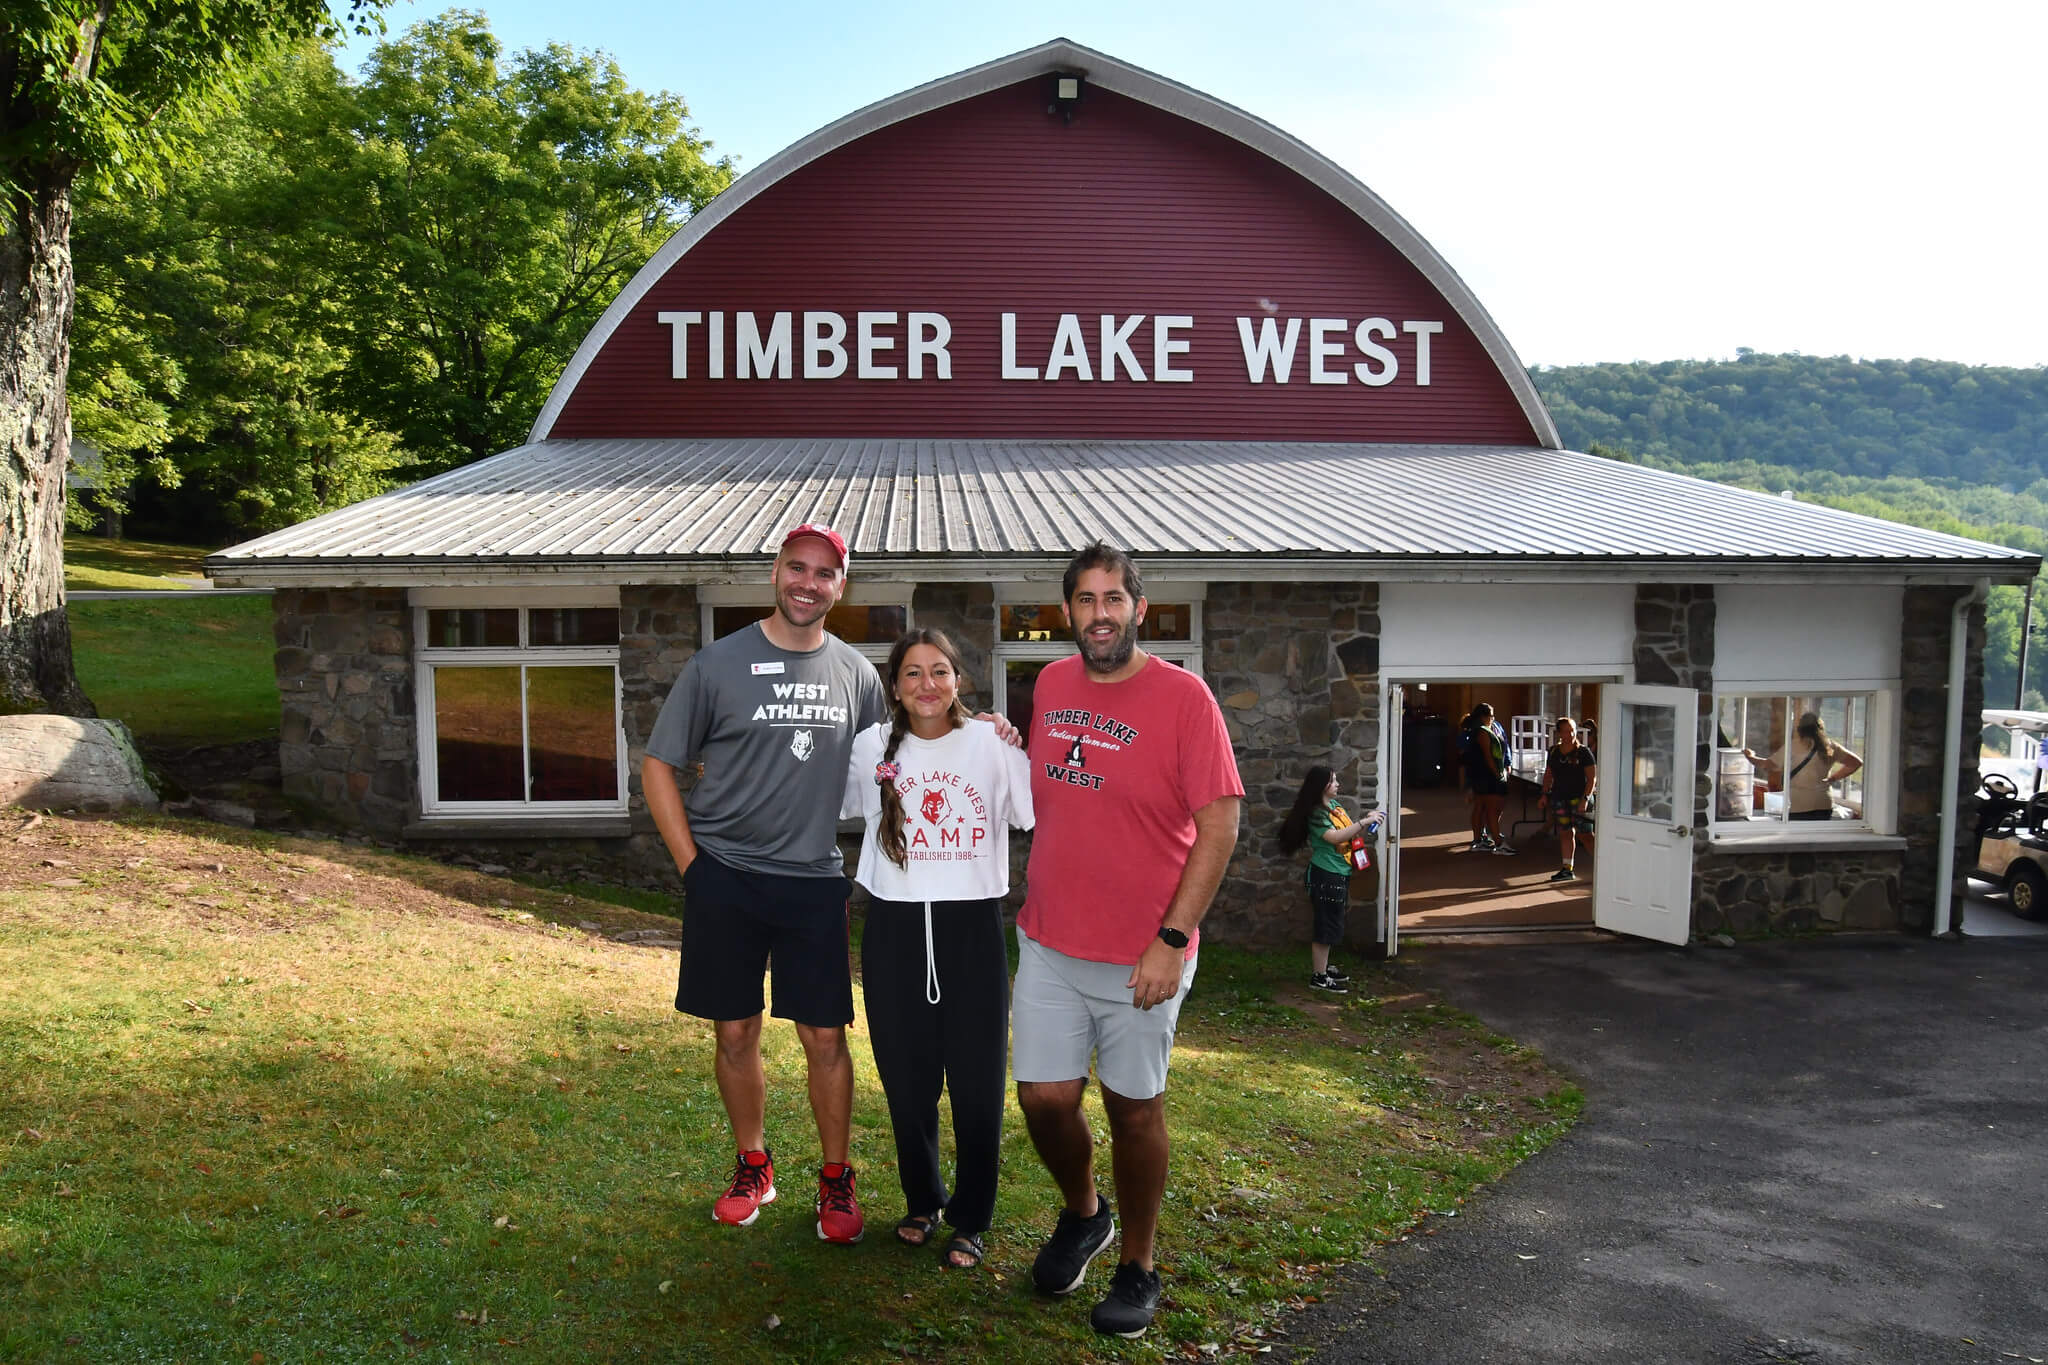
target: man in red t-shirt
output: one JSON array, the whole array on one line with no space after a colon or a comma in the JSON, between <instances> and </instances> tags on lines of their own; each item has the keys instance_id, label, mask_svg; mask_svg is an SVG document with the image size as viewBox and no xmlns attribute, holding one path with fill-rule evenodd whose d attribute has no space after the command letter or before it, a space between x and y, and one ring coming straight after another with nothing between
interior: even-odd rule
<instances>
[{"instance_id":1,"label":"man in red t-shirt","mask_svg":"<svg viewBox=\"0 0 2048 1365\"><path fill-rule=\"evenodd\" d=\"M1202 680L1136 647L1147 606L1138 569L1125 553L1098 542L1077 555L1065 571L1063 608L1080 653L1046 667L1035 684L1029 750L1036 821L1026 902L1018 918L1020 961L1013 992L1013 1066L1020 1102L1035 1147L1060 1188L1065 1207L1033 1265L1034 1282L1043 1293L1069 1294L1116 1232L1115 1213L1096 1191L1092 1136L1081 1106L1092 1058L1110 1128L1116 1204L1124 1216L1120 1263L1091 1320L1099 1332L1134 1338L1147 1330L1160 1296L1153 1246L1167 1175L1169 1143L1162 1096L1179 1008L1195 972L1198 931L1235 847L1243 789L1219 707Z\"/></svg>"}]
</instances>

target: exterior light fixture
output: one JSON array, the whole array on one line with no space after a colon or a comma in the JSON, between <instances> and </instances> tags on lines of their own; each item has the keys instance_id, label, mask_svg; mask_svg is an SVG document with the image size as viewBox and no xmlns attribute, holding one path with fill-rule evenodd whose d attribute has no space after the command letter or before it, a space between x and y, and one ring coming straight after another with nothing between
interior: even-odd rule
<instances>
[{"instance_id":1,"label":"exterior light fixture","mask_svg":"<svg viewBox=\"0 0 2048 1365\"><path fill-rule=\"evenodd\" d=\"M1079 74L1055 72L1051 79L1051 97L1047 109L1048 115L1059 115L1065 123L1071 123L1082 96L1083 79Z\"/></svg>"}]
</instances>

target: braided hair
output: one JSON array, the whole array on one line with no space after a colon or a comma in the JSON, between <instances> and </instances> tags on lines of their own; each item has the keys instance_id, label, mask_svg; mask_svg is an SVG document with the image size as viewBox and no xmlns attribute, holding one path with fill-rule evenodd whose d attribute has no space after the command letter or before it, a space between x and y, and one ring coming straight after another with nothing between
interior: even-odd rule
<instances>
[{"instance_id":1,"label":"braided hair","mask_svg":"<svg viewBox=\"0 0 2048 1365\"><path fill-rule=\"evenodd\" d=\"M958 681L964 677L960 654L947 635L935 629L920 628L908 631L894 644L886 664L886 690L889 700L890 728L881 765L877 769L876 780L880 790L881 816L878 829L881 851L897 867L907 867L905 815L895 778L884 775L884 768L893 772L898 748L910 725L909 712L897 693L897 683L904 660L910 649L918 645L929 645L944 655ZM957 693L949 717L954 729L963 724L971 715Z\"/></svg>"}]
</instances>

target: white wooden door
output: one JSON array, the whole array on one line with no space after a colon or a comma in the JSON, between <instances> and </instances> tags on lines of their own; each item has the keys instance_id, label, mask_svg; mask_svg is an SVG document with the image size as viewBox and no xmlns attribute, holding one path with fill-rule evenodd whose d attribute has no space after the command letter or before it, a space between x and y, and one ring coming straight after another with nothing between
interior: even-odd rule
<instances>
[{"instance_id":1,"label":"white wooden door","mask_svg":"<svg viewBox=\"0 0 2048 1365\"><path fill-rule=\"evenodd\" d=\"M1690 938L1694 806L1698 741L1698 693L1693 689L1613 684L1603 688L1596 809L1594 919L1601 929L1682 945Z\"/></svg>"},{"instance_id":2,"label":"white wooden door","mask_svg":"<svg viewBox=\"0 0 2048 1365\"><path fill-rule=\"evenodd\" d=\"M1378 832L1378 912L1381 938L1389 958L1398 954L1398 914L1403 750L1402 743L1403 686L1389 683L1382 715L1379 804L1385 815Z\"/></svg>"}]
</instances>

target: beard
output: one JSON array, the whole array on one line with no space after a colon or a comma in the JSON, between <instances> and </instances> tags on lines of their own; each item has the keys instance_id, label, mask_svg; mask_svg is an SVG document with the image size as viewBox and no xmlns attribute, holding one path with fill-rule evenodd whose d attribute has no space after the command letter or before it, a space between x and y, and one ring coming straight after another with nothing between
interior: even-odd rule
<instances>
[{"instance_id":1,"label":"beard","mask_svg":"<svg viewBox=\"0 0 2048 1365\"><path fill-rule=\"evenodd\" d=\"M1076 642L1086 668L1092 672L1105 674L1114 673L1128 664L1134 652L1136 625L1135 621L1124 624L1115 636L1106 642L1096 643L1079 631L1076 632Z\"/></svg>"}]
</instances>

